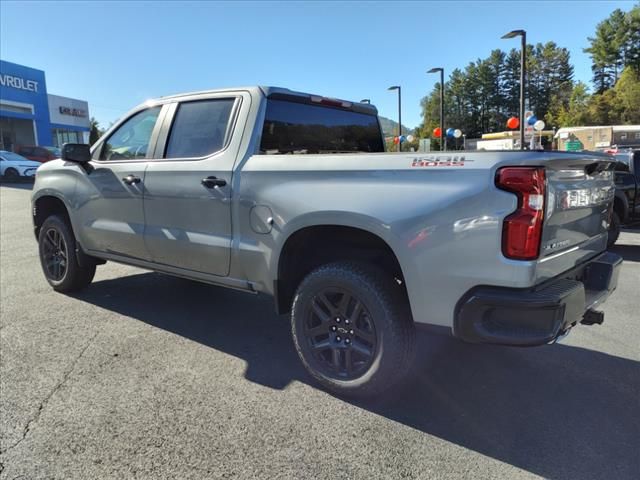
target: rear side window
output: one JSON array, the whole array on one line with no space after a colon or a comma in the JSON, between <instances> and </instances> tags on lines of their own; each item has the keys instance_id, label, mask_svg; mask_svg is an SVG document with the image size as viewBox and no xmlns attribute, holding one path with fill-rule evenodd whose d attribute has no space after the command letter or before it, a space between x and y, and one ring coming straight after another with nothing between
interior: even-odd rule
<instances>
[{"instance_id":1,"label":"rear side window","mask_svg":"<svg viewBox=\"0 0 640 480\"><path fill-rule=\"evenodd\" d=\"M227 98L225 99L215 99L181 103L178 108L170 132L165 155L166 158L187 158L202 157L216 152L223 149L235 98Z\"/></svg>"},{"instance_id":2,"label":"rear side window","mask_svg":"<svg viewBox=\"0 0 640 480\"><path fill-rule=\"evenodd\" d=\"M259 153L267 154L365 152L384 152L384 146L377 116L335 108L272 99L268 99Z\"/></svg>"}]
</instances>

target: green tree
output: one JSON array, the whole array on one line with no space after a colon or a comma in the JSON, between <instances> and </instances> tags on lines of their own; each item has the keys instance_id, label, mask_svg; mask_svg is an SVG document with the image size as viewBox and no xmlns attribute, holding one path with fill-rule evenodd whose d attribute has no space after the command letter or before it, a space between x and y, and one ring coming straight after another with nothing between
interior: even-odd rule
<instances>
[{"instance_id":1,"label":"green tree","mask_svg":"<svg viewBox=\"0 0 640 480\"><path fill-rule=\"evenodd\" d=\"M99 122L93 117L91 117L90 121L90 125L89 144L92 145L97 141L104 132L101 128L100 130Z\"/></svg>"},{"instance_id":2,"label":"green tree","mask_svg":"<svg viewBox=\"0 0 640 480\"><path fill-rule=\"evenodd\" d=\"M615 85L623 69L629 66L640 72L640 5L636 5L628 13L618 9L614 10L609 17L598 24L596 28L595 36L588 38L590 45L584 51L590 54L592 60L593 82L596 87L596 92L601 93Z\"/></svg>"},{"instance_id":3,"label":"green tree","mask_svg":"<svg viewBox=\"0 0 640 480\"><path fill-rule=\"evenodd\" d=\"M640 124L640 73L630 66L628 66L623 71L619 79L614 88L619 119L620 123L627 124Z\"/></svg>"},{"instance_id":4,"label":"green tree","mask_svg":"<svg viewBox=\"0 0 640 480\"><path fill-rule=\"evenodd\" d=\"M545 120L549 127L553 127L557 128L573 126L588 125L592 124L589 112L590 96L587 85L582 82L577 82L573 88L569 100L568 105L565 105L563 101L556 96L552 98L549 111L545 117Z\"/></svg>"}]
</instances>

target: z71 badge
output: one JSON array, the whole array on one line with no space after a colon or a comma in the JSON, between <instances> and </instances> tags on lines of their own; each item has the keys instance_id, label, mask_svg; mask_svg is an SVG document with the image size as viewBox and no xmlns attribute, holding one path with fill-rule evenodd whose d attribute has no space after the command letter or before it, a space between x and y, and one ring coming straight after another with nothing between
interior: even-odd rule
<instances>
[{"instance_id":1,"label":"z71 badge","mask_svg":"<svg viewBox=\"0 0 640 480\"><path fill-rule=\"evenodd\" d=\"M465 159L465 156L459 155L440 155L434 156L417 157L413 159L411 166L414 167L463 167L466 162L470 162L473 160Z\"/></svg>"}]
</instances>

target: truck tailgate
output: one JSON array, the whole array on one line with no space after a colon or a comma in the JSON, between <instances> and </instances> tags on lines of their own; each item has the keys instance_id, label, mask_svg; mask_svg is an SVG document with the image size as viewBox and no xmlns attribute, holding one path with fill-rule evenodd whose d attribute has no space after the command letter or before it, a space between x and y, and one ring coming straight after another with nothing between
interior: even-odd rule
<instances>
[{"instance_id":1,"label":"truck tailgate","mask_svg":"<svg viewBox=\"0 0 640 480\"><path fill-rule=\"evenodd\" d=\"M537 281L544 281L574 267L605 250L607 242L607 232L611 208L615 192L611 162L605 157L576 156L571 158L564 157L548 161L545 165L546 185L546 208L539 257L536 270Z\"/></svg>"}]
</instances>

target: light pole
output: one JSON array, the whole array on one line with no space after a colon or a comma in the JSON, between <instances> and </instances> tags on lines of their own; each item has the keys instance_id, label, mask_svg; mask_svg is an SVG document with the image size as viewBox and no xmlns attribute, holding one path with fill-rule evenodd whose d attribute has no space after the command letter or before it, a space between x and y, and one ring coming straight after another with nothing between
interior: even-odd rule
<instances>
[{"instance_id":1,"label":"light pole","mask_svg":"<svg viewBox=\"0 0 640 480\"><path fill-rule=\"evenodd\" d=\"M441 133L440 140L440 150L445 152L446 148L446 138L444 126L444 69L440 67L435 67L426 72L429 73L433 73L440 72L440 129Z\"/></svg>"},{"instance_id":2,"label":"light pole","mask_svg":"<svg viewBox=\"0 0 640 480\"><path fill-rule=\"evenodd\" d=\"M360 103L364 103L369 104L371 103L370 99L362 99L361 101L360 99Z\"/></svg>"},{"instance_id":3,"label":"light pole","mask_svg":"<svg viewBox=\"0 0 640 480\"><path fill-rule=\"evenodd\" d=\"M398 132L399 130L398 139L398 146L397 148L399 153L401 150L401 138L402 134L401 111L401 87L396 85L397 86L392 86L388 88L389 91L393 90L397 90L398 92L398 125L399 123Z\"/></svg>"},{"instance_id":4,"label":"light pole","mask_svg":"<svg viewBox=\"0 0 640 480\"><path fill-rule=\"evenodd\" d=\"M521 37L521 47L520 70L520 117L519 115L520 123L520 149L524 151L524 138L525 120L524 116L525 110L525 90L526 68L526 30L514 30L500 37L503 39L510 39L519 36Z\"/></svg>"}]
</instances>

